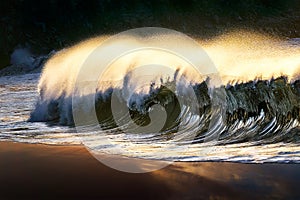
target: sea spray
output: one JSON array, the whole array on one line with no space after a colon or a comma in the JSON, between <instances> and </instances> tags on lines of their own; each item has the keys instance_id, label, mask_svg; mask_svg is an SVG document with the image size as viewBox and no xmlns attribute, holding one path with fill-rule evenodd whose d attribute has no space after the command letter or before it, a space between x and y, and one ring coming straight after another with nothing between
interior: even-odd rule
<instances>
[{"instance_id":1,"label":"sea spray","mask_svg":"<svg viewBox=\"0 0 300 200\"><path fill-rule=\"evenodd\" d=\"M172 58L161 52L150 51L132 54L124 57L116 62L101 76L105 78L98 83L97 87L94 91L97 120L102 129L103 133L115 138L113 144L125 149L132 149L141 150L138 157L172 160L175 158L179 160L188 160L187 155L191 156L191 160L199 160L225 157L231 154L231 150L237 148L236 144L242 145L247 149L263 144L268 145L279 145L278 149L286 149L279 144L285 143L298 145L299 139L300 86L298 78L299 64L299 46L289 45L276 39L253 33L239 32L224 35L208 41L198 41L208 54L218 69L223 84L216 84L210 76L198 76L194 77L186 63ZM82 43L74 47L60 51L50 60L46 64L39 83L39 98L36 106L29 120L56 123L62 125L74 125L72 109L72 100L73 88L80 68L87 56L105 40L100 37ZM146 126L151 122L149 115L154 104L162 104L168 116L164 127L156 133L138 134L132 134L132 129L125 129L131 124L124 124L120 127L111 110L111 100L114 92L121 94L120 98L124 103L129 111L128 116L136 124L140 126ZM137 90L138 77L131 74L137 67L154 58L173 68L174 73L163 76L159 73L150 81L144 81L145 88ZM197 98L198 113L189 111L191 104L187 103L182 105L178 104L176 96L173 91L164 86L175 87L175 94L184 94L187 87L191 87ZM173 152L166 151L166 155L154 155L152 151L142 151L140 145L154 145L154 149L166 144L166 148L172 148L165 143L178 145ZM198 150L203 150L207 145L217 145L229 147L228 151L221 152L217 150L204 155L194 152ZM106 47L113 49L121 44L129 46L141 40L131 35L119 43ZM103 150L98 143L91 140L94 149ZM195 145L190 152L186 152L185 144L190 145ZM212 101L218 102L222 111L216 109ZM91 95L91 91L81 91L83 96ZM256 155L261 155L255 152L251 155L243 155L252 159ZM181 45L189 52L193 54L193 49L188 49L188 46ZM175 139L179 135L184 135L185 140ZM217 134L217 143L211 143ZM111 148L105 142L105 151ZM158 41L164 40L159 36L155 36ZM254 158L261 161L264 157ZM127 147L128 137L131 142ZM126 97L125 90L130 95ZM213 115L215 121L211 123ZM126 155L131 156L130 151ZM189 102L188 97L185 102ZM114 148L109 152L114 152Z\"/></svg>"}]
</instances>

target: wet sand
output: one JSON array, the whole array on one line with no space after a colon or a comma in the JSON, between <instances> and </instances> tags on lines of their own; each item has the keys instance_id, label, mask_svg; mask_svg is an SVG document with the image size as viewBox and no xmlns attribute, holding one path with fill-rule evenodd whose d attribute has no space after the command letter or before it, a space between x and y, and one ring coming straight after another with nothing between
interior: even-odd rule
<instances>
[{"instance_id":1,"label":"wet sand","mask_svg":"<svg viewBox=\"0 0 300 200\"><path fill-rule=\"evenodd\" d=\"M205 162L175 163L163 169L154 172L143 174L133 174L117 171L104 165L97 160L82 146L58 146L25 144L8 142L0 142L0 199L122 199L251 199L255 198L300 199L300 164L247 164L216 162Z\"/></svg>"}]
</instances>

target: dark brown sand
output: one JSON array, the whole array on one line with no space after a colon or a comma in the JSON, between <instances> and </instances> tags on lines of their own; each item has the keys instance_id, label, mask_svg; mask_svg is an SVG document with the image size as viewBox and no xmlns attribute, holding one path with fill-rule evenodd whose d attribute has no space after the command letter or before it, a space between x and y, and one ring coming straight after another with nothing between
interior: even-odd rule
<instances>
[{"instance_id":1,"label":"dark brown sand","mask_svg":"<svg viewBox=\"0 0 300 200\"><path fill-rule=\"evenodd\" d=\"M102 164L97 160L82 146L60 146L38 145L4 142L0 142L0 199L251 199L256 198L263 199L267 198L288 199L300 199L300 164L248 164L207 162L197 163L175 163L161 170L144 174L133 174L117 171Z\"/></svg>"}]
</instances>

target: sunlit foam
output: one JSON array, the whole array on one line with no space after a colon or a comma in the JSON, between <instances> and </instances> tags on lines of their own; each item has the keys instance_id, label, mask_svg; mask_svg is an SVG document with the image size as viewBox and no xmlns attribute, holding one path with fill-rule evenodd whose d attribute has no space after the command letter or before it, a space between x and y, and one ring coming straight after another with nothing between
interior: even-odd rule
<instances>
[{"instance_id":1,"label":"sunlit foam","mask_svg":"<svg viewBox=\"0 0 300 200\"><path fill-rule=\"evenodd\" d=\"M229 33L212 39L208 41L202 41L198 40L199 43L209 55L219 72L224 84L231 81L248 81L257 78L268 79L282 75L285 75L292 79L298 76L300 65L300 46L289 46L277 39L260 34L242 31L237 32ZM44 68L39 85L39 90L44 90L42 91L44 98L58 98L63 94L68 96L72 93L73 86L80 68L91 52L97 48L108 36L101 36L80 43L72 47L60 51L47 62ZM156 61L159 63L174 69L180 68L184 73L189 74L186 62L173 55L160 51L148 51L134 52L117 60L102 77L104 81L120 80L125 77L127 72L137 66L145 65ZM147 39L151 42L173 42L176 48L185 48L192 55L194 48L181 44L177 44L173 36L159 36ZM119 41L106 47L108 53L118 47L118 45L130 45L140 41L132 36L128 36L128 38L124 37L122 42ZM191 80L198 79L194 76ZM101 62L101 57L98 61Z\"/></svg>"}]
</instances>

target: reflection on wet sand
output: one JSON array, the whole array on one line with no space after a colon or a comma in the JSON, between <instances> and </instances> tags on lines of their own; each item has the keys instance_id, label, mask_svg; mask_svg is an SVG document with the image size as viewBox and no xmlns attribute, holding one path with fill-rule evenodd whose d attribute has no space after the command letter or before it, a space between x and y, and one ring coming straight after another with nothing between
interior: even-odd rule
<instances>
[{"instance_id":1,"label":"reflection on wet sand","mask_svg":"<svg viewBox=\"0 0 300 200\"><path fill-rule=\"evenodd\" d=\"M300 182L300 164L249 164L218 162L186 162L174 163L160 170L149 173L132 174L118 171L108 167L97 160L82 146L58 146L4 142L0 142L0 199L78 199L230 199L277 198L300 199L300 193L298 189Z\"/></svg>"},{"instance_id":2,"label":"reflection on wet sand","mask_svg":"<svg viewBox=\"0 0 300 200\"><path fill-rule=\"evenodd\" d=\"M200 197L212 199L227 198L247 198L251 199L256 198L300 198L300 192L298 188L300 177L300 164L249 164L218 162L192 162L188 163L177 163L163 170L152 172L159 180L163 180L175 191L187 198L192 198Z\"/></svg>"}]
</instances>

